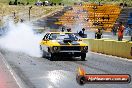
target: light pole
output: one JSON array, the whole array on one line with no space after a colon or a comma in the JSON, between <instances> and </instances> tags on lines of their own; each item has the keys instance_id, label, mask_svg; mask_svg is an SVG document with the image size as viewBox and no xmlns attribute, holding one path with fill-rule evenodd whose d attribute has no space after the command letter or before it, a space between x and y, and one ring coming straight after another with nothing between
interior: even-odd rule
<instances>
[{"instance_id":1,"label":"light pole","mask_svg":"<svg viewBox=\"0 0 132 88\"><path fill-rule=\"evenodd\" d=\"M30 11L32 7L31 5L29 8L29 22L30 20Z\"/></svg>"},{"instance_id":2,"label":"light pole","mask_svg":"<svg viewBox=\"0 0 132 88\"><path fill-rule=\"evenodd\" d=\"M94 10L94 24L95 22L95 13L97 9L97 8L96 4L93 8Z\"/></svg>"}]
</instances>

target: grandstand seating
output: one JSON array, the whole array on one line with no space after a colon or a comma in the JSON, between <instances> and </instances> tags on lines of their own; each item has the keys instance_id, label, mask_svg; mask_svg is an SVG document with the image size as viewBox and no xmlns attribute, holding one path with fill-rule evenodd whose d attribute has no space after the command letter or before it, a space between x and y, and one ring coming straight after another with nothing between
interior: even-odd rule
<instances>
[{"instance_id":1,"label":"grandstand seating","mask_svg":"<svg viewBox=\"0 0 132 88\"><path fill-rule=\"evenodd\" d=\"M102 28L102 27L107 31L111 31L111 30L117 19L120 13L121 9L119 6L115 5L103 4L105 5L91 4L85 4L81 6L77 6L77 5L73 7L73 10L68 11L62 16L57 20L60 21L55 23L58 24L64 25L68 27L69 27L77 23L83 23L82 27L89 28ZM97 25L93 25L96 24L97 21Z\"/></svg>"},{"instance_id":2,"label":"grandstand seating","mask_svg":"<svg viewBox=\"0 0 132 88\"><path fill-rule=\"evenodd\" d=\"M117 22L117 23L122 21L124 25L125 26L126 26L131 23L131 17L130 13L132 12L132 8L130 7L126 7L128 8L122 8L122 9L118 18L116 22Z\"/></svg>"},{"instance_id":3,"label":"grandstand seating","mask_svg":"<svg viewBox=\"0 0 132 88\"><path fill-rule=\"evenodd\" d=\"M132 25L132 12L130 12L127 24L128 24Z\"/></svg>"}]
</instances>

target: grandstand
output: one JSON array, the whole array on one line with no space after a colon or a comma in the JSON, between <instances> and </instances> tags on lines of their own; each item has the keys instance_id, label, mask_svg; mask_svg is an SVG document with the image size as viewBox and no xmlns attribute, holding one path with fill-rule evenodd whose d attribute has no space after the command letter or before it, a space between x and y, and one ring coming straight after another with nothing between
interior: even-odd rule
<instances>
[{"instance_id":1,"label":"grandstand","mask_svg":"<svg viewBox=\"0 0 132 88\"><path fill-rule=\"evenodd\" d=\"M68 11L65 13L64 14L64 15L60 17L58 22L56 22L56 24L60 24L68 27L72 27L73 25L77 24L79 25L80 23L82 27L90 29L94 29L94 30L98 28L102 28L106 31L111 31L112 28L116 21L119 16L121 9L119 6L115 5L103 4L104 5L92 4L85 4L81 5L77 5L73 6L73 9Z\"/></svg>"},{"instance_id":2,"label":"grandstand","mask_svg":"<svg viewBox=\"0 0 132 88\"><path fill-rule=\"evenodd\" d=\"M118 17L117 22L123 21L123 23L126 27L128 24L132 24L132 8L130 7L126 7L128 8L122 8L121 13L120 11L119 19Z\"/></svg>"},{"instance_id":3,"label":"grandstand","mask_svg":"<svg viewBox=\"0 0 132 88\"><path fill-rule=\"evenodd\" d=\"M131 11L127 22L128 25L132 25L132 13Z\"/></svg>"}]
</instances>

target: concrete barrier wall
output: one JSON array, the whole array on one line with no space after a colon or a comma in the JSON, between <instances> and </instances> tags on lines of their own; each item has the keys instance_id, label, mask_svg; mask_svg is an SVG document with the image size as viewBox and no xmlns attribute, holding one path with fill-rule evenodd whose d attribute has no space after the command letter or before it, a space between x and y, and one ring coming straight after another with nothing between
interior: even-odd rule
<instances>
[{"instance_id":1,"label":"concrete barrier wall","mask_svg":"<svg viewBox=\"0 0 132 88\"><path fill-rule=\"evenodd\" d=\"M91 39L83 38L85 39L81 39L89 45L89 49L90 51L104 54L115 56L121 57L125 58L132 59L132 42L124 41L119 41L107 39Z\"/></svg>"}]
</instances>

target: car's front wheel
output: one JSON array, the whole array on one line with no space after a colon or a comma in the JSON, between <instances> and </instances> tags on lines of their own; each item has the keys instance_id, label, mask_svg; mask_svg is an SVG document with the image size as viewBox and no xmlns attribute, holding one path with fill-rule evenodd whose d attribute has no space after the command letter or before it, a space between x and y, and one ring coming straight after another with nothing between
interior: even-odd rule
<instances>
[{"instance_id":1,"label":"car's front wheel","mask_svg":"<svg viewBox=\"0 0 132 88\"><path fill-rule=\"evenodd\" d=\"M45 58L46 56L45 52L42 50L42 58Z\"/></svg>"},{"instance_id":2,"label":"car's front wheel","mask_svg":"<svg viewBox=\"0 0 132 88\"><path fill-rule=\"evenodd\" d=\"M55 54L54 53L50 53L50 59L49 57L50 61L54 61L55 59Z\"/></svg>"},{"instance_id":3,"label":"car's front wheel","mask_svg":"<svg viewBox=\"0 0 132 88\"><path fill-rule=\"evenodd\" d=\"M85 61L86 55L86 53L82 53L81 56L81 60L84 61Z\"/></svg>"}]
</instances>

